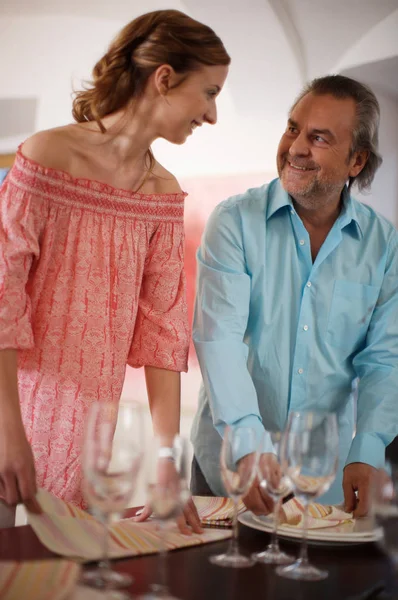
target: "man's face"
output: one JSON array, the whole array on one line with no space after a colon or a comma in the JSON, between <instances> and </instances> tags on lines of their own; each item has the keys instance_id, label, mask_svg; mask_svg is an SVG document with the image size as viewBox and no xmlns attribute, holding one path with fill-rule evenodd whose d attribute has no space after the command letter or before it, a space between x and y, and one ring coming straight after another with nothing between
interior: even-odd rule
<instances>
[{"instance_id":1,"label":"man's face","mask_svg":"<svg viewBox=\"0 0 398 600\"><path fill-rule=\"evenodd\" d=\"M278 148L277 159L278 172L283 187L299 205L310 210L319 209L339 199L342 190L349 177L357 175L364 166L363 157L358 157L356 152L350 159L350 150L352 143L352 135L356 119L354 99L337 99L330 95L316 95L309 93L304 96L293 109Z\"/></svg>"}]
</instances>

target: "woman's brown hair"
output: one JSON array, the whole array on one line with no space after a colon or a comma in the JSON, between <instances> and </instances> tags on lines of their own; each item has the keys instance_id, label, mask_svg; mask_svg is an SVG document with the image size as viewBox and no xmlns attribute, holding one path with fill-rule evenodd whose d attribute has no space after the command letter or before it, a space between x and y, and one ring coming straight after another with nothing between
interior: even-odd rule
<instances>
[{"instance_id":1,"label":"woman's brown hair","mask_svg":"<svg viewBox=\"0 0 398 600\"><path fill-rule=\"evenodd\" d=\"M145 14L137 18L124 27L111 44L107 52L95 65L91 84L89 88L75 93L72 114L76 122L96 121L103 133L105 128L101 120L105 116L126 107L133 97L137 97L142 93L149 77L161 64L169 64L179 75L196 70L202 65L212 66L227 65L231 62L222 42L211 28L176 10L160 10Z\"/></svg>"}]
</instances>

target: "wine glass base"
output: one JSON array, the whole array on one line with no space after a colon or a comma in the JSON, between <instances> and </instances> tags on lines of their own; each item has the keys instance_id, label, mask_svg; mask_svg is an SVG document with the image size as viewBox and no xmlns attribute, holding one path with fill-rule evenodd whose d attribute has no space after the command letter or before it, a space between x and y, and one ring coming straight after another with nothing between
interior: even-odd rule
<instances>
[{"instance_id":1,"label":"wine glass base","mask_svg":"<svg viewBox=\"0 0 398 600\"><path fill-rule=\"evenodd\" d=\"M101 590L109 590L129 587L133 582L133 577L127 574L121 573L111 570L104 571L100 569L95 569L89 570L83 572L80 578L80 581L83 585ZM123 594L119 596L121 600L123 599ZM117 596L115 596L115 600L116 600Z\"/></svg>"},{"instance_id":2,"label":"wine glass base","mask_svg":"<svg viewBox=\"0 0 398 600\"><path fill-rule=\"evenodd\" d=\"M299 560L291 565L287 566L281 566L276 569L276 574L282 577L295 580L312 581L320 581L326 579L328 576L328 571L319 569L309 563L304 564Z\"/></svg>"},{"instance_id":3,"label":"wine glass base","mask_svg":"<svg viewBox=\"0 0 398 600\"><path fill-rule=\"evenodd\" d=\"M252 558L239 554L230 554L226 553L219 555L214 555L209 558L210 562L215 565L224 567L241 568L245 568L253 566L255 562Z\"/></svg>"},{"instance_id":4,"label":"wine glass base","mask_svg":"<svg viewBox=\"0 0 398 600\"><path fill-rule=\"evenodd\" d=\"M252 559L257 562L265 564L284 565L290 565L295 561L295 557L284 552L280 550L273 550L270 546L264 551L251 554Z\"/></svg>"}]
</instances>

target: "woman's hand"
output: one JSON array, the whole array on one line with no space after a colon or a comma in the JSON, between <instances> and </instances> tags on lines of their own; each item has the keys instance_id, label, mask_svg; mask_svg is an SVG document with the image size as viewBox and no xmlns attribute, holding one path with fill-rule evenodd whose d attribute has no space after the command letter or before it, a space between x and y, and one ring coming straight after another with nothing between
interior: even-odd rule
<instances>
[{"instance_id":1,"label":"woman's hand","mask_svg":"<svg viewBox=\"0 0 398 600\"><path fill-rule=\"evenodd\" d=\"M183 484L175 467L174 461L169 458L159 458L157 465L157 483L152 485L150 492L153 498L156 513L156 503L161 507L157 510L162 510L163 504L168 509L175 513L172 508L179 505L186 497L187 499L181 512L176 518L176 522L181 533L188 535L195 533L203 533L199 516L196 508L188 490L181 487ZM141 514L133 519L141 523L152 515L152 510L151 506L148 502L144 508ZM159 517L167 518L167 515L160 514Z\"/></svg>"},{"instance_id":2,"label":"woman's hand","mask_svg":"<svg viewBox=\"0 0 398 600\"><path fill-rule=\"evenodd\" d=\"M196 508L191 497L186 504L181 515L176 518L176 522L180 532L186 535L190 535L194 532L199 534L203 533L203 529L201 526L201 522ZM150 505L146 504L141 513L132 519L136 522L142 522L148 519L152 514L152 509Z\"/></svg>"}]
</instances>

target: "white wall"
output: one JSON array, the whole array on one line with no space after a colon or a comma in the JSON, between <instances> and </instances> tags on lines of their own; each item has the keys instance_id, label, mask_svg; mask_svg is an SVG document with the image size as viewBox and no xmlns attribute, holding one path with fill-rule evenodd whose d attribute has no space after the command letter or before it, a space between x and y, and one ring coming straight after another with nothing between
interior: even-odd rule
<instances>
[{"instance_id":1,"label":"white wall","mask_svg":"<svg viewBox=\"0 0 398 600\"><path fill-rule=\"evenodd\" d=\"M208 126L196 131L183 147L171 145L161 140L155 143L154 148L158 159L179 177L206 174L264 171L274 168L276 147L285 124L287 108L300 85L298 74L295 78L296 63L289 47L284 41L283 32L277 22L272 22L272 36L266 47L248 38L245 51L258 60L255 77L245 71L237 58L230 71L231 83L227 83L219 99L219 121L216 127ZM125 22L98 18L58 16L26 17L0 17L0 50L3 57L0 84L0 98L32 96L39 99L35 130L42 130L71 122L71 91L73 86L78 89L82 79L89 79L92 67L104 52L108 44ZM269 54L273 47L283 63L283 74L279 83L282 97L269 94L267 88L270 83L267 78L261 79L260 64L263 56ZM1 138L1 119L7 119L7 115L0 115L0 152L12 152L16 146L32 132L13 138ZM230 85L236 86L233 96ZM243 77L243 85L238 83Z\"/></svg>"},{"instance_id":2,"label":"white wall","mask_svg":"<svg viewBox=\"0 0 398 600\"><path fill-rule=\"evenodd\" d=\"M380 133L380 147L383 158L383 163L376 175L370 193L359 194L354 192L356 198L371 206L398 227L398 98L389 96L376 88L373 88L379 101L381 110Z\"/></svg>"}]
</instances>

